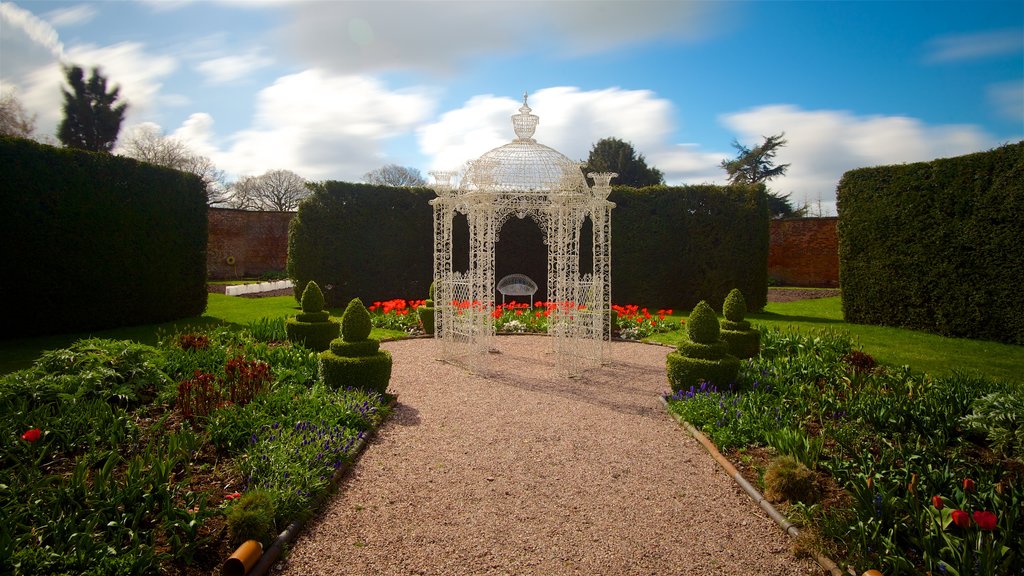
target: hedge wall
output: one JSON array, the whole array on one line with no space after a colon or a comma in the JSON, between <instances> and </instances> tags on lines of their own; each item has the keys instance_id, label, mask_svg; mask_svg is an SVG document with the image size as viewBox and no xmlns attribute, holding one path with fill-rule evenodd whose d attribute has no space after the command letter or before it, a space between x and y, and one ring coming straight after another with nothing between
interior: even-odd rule
<instances>
[{"instance_id":1,"label":"hedge wall","mask_svg":"<svg viewBox=\"0 0 1024 576\"><path fill-rule=\"evenodd\" d=\"M357 296L367 303L396 298L426 298L433 272L433 224L432 207L427 203L437 195L427 188L402 188L330 181L316 185L313 194L302 202L290 226L287 270L296 287L296 295L312 279L321 287L328 307L341 307Z\"/></svg>"},{"instance_id":2,"label":"hedge wall","mask_svg":"<svg viewBox=\"0 0 1024 576\"><path fill-rule=\"evenodd\" d=\"M1024 141L987 152L925 163L860 169L845 173L838 187L840 274L845 319L850 322L907 327L952 336L1024 344L1024 292L1021 287L1024 262Z\"/></svg>"},{"instance_id":3,"label":"hedge wall","mask_svg":"<svg viewBox=\"0 0 1024 576\"><path fill-rule=\"evenodd\" d=\"M667 307L690 309L703 299L719 311L730 289L738 288L744 293L749 310L761 310L767 302L767 263L769 228L767 196L764 186L734 186L697 185L679 187L615 188L609 198L618 206L612 210L612 292L614 301L656 308Z\"/></svg>"},{"instance_id":4,"label":"hedge wall","mask_svg":"<svg viewBox=\"0 0 1024 576\"><path fill-rule=\"evenodd\" d=\"M767 299L768 211L765 187L727 187L705 185L680 187L615 188L609 198L618 204L612 212L612 292L615 303L632 303L653 308L690 308L703 298L719 309L729 290L740 287L751 310L762 309ZM288 273L298 287L314 279L321 287L330 306L339 307L355 296L367 302L397 298L425 298L432 276L433 241L431 200L436 195L427 188L408 189L326 181L301 205L290 229ZM510 219L502 229L496 249L496 279L514 271L531 275L541 288L536 298L546 299L546 248L533 221ZM455 269L468 268L468 233L464 217L457 217L454 229ZM580 263L583 270L592 266L592 251L585 247ZM584 237L589 238L590 222L584 224Z\"/></svg>"},{"instance_id":5,"label":"hedge wall","mask_svg":"<svg viewBox=\"0 0 1024 576\"><path fill-rule=\"evenodd\" d=\"M3 190L0 194L0 248L6 272L0 280L0 291L8 310L3 337L72 332L166 321L203 314L206 307L206 259L207 227L206 199L201 181L194 176L116 156L46 146L25 139L0 138L0 164L4 166Z\"/></svg>"}]
</instances>

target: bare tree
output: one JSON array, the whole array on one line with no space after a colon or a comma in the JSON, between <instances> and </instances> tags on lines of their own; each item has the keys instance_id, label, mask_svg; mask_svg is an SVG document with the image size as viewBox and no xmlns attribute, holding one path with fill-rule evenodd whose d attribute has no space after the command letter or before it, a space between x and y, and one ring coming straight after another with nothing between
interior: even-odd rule
<instances>
[{"instance_id":1,"label":"bare tree","mask_svg":"<svg viewBox=\"0 0 1024 576\"><path fill-rule=\"evenodd\" d=\"M250 210L277 211L292 211L296 210L300 201L309 195L310 191L304 179L295 173L287 170L271 170L260 176L244 176L231 186L232 194L228 202L232 207Z\"/></svg>"},{"instance_id":2,"label":"bare tree","mask_svg":"<svg viewBox=\"0 0 1024 576\"><path fill-rule=\"evenodd\" d=\"M137 126L122 142L118 150L121 155L145 162L175 169L194 174L202 180L207 196L207 204L211 206L224 203L228 200L224 172L218 169L210 159L194 152L180 139L164 135L159 129L151 125Z\"/></svg>"},{"instance_id":3,"label":"bare tree","mask_svg":"<svg viewBox=\"0 0 1024 576\"><path fill-rule=\"evenodd\" d=\"M368 172L364 175L364 179L368 184L402 187L422 186L426 184L426 181L418 169L410 167L405 167L394 164L389 164Z\"/></svg>"},{"instance_id":4,"label":"bare tree","mask_svg":"<svg viewBox=\"0 0 1024 576\"><path fill-rule=\"evenodd\" d=\"M0 95L0 134L25 138L32 138L34 133L36 116L28 114L13 90L7 90Z\"/></svg>"}]
</instances>

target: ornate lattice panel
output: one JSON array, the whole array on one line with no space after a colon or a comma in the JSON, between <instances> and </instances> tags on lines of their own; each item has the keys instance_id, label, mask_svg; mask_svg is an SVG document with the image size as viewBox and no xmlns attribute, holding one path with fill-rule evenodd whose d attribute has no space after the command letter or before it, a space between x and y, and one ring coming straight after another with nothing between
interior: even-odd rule
<instances>
[{"instance_id":1,"label":"ornate lattice panel","mask_svg":"<svg viewBox=\"0 0 1024 576\"><path fill-rule=\"evenodd\" d=\"M607 200L614 173L587 174L596 183L590 188L578 163L532 139L540 118L532 114L524 94L523 105L512 119L516 139L470 162L461 181L455 184L453 172L433 172L437 197L431 203L434 209L434 269L437 322L435 333L443 358L484 374L494 328L492 313L495 305L495 245L501 225L511 217L531 217L540 227L548 249L548 300L559 304L549 318L549 333L561 372L574 376L601 363L608 351L611 335L611 238L610 215L614 204ZM456 213L466 214L469 225L469 269L464 273L453 269L452 223ZM593 270L580 270L580 242L593 242ZM592 238L581 238L582 224L589 215L594 225Z\"/></svg>"}]
</instances>

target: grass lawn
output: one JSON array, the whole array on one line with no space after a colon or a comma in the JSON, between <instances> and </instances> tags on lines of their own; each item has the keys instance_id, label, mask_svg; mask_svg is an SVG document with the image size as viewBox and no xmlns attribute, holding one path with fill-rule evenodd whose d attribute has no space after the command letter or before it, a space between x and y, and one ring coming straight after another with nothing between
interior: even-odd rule
<instances>
[{"instance_id":1,"label":"grass lawn","mask_svg":"<svg viewBox=\"0 0 1024 576\"><path fill-rule=\"evenodd\" d=\"M794 328L805 332L830 329L849 333L857 346L883 363L891 365L910 365L914 370L936 375L947 374L957 369L990 377L1024 384L1024 347L984 341L947 338L926 333L896 328L850 324L842 321L841 298L834 297L783 303L769 303L764 312L748 314L748 319L758 327ZM173 333L187 326L199 326L223 323L240 327L261 318L293 315L300 309L292 296L257 298L233 297L209 293L207 312L203 316L167 323L64 335L8 340L0 343L0 374L30 366L42 351L66 347L77 339L92 336L115 339L128 339L147 344L155 344L159 336ZM654 335L650 340L675 345L681 336L680 331ZM405 336L401 331L374 329L372 336L383 340ZM344 309L330 309L332 316L339 317Z\"/></svg>"},{"instance_id":2,"label":"grass lawn","mask_svg":"<svg viewBox=\"0 0 1024 576\"><path fill-rule=\"evenodd\" d=\"M78 339L92 337L115 339L127 339L154 346L161 336L169 335L192 326L206 326L224 324L242 327L253 321L268 317L282 317L296 314L301 310L293 296L257 298L244 298L211 293L208 297L207 311L204 315L172 322L77 333L0 341L0 373L7 373L29 367L41 352L66 347ZM392 339L404 336L401 331L374 329L370 336L380 339ZM334 308L329 311L334 318L339 320L344 308Z\"/></svg>"},{"instance_id":3,"label":"grass lawn","mask_svg":"<svg viewBox=\"0 0 1024 576\"><path fill-rule=\"evenodd\" d=\"M992 378L1024 384L1024 347L986 341L948 338L927 333L897 328L852 324L843 321L840 296L783 303L769 303L763 312L747 314L747 319L756 327L774 327L796 329L805 332L829 329L849 333L855 345L885 365L909 365L913 370L934 375L946 375L957 369L970 373L983 375ZM649 340L676 345L681 335L680 331L652 336Z\"/></svg>"}]
</instances>

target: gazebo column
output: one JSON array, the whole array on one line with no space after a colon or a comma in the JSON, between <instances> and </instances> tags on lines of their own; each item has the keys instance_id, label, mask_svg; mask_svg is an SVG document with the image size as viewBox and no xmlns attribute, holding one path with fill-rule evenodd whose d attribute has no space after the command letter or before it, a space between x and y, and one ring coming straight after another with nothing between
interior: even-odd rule
<instances>
[{"instance_id":1,"label":"gazebo column","mask_svg":"<svg viewBox=\"0 0 1024 576\"><path fill-rule=\"evenodd\" d=\"M606 361L610 356L610 351L612 333L611 314L611 210L616 205L606 199L611 191L610 180L618 175L614 173L591 173L587 175L594 180L591 216L593 221L594 271L594 285L598 293L594 299L601 303L602 311L602 361Z\"/></svg>"}]
</instances>

